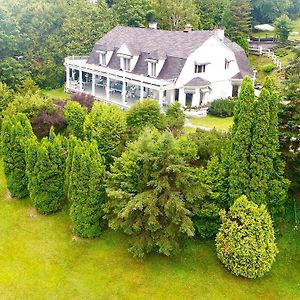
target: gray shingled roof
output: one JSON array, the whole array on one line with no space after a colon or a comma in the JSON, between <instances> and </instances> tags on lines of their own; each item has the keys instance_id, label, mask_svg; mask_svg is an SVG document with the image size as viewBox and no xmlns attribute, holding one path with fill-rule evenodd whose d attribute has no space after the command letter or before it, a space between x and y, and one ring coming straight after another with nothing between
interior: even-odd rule
<instances>
[{"instance_id":1,"label":"gray shingled roof","mask_svg":"<svg viewBox=\"0 0 300 300\"><path fill-rule=\"evenodd\" d=\"M196 77L194 78L184 85L184 86L189 87L198 87L196 86L202 87L207 86L211 84L212 83L208 81L199 77Z\"/></svg>"},{"instance_id":2,"label":"gray shingled roof","mask_svg":"<svg viewBox=\"0 0 300 300\"><path fill-rule=\"evenodd\" d=\"M118 26L113 29L96 43L91 53L87 62L91 64L99 65L99 56L97 51L102 50L113 50L114 52L108 66L113 69L120 69L119 59L116 53L119 48L125 43L133 55L139 55L138 61L132 73L147 76L148 72L146 58L152 58L157 59L162 58L166 58L163 68L157 78L162 79L177 79L180 74L188 56L197 49L210 37L214 35L214 31L194 31L190 32L158 30L145 28L122 27ZM242 76L248 75L252 76L253 74L246 55L243 49L235 43L225 37L224 42L235 54Z\"/></svg>"}]
</instances>

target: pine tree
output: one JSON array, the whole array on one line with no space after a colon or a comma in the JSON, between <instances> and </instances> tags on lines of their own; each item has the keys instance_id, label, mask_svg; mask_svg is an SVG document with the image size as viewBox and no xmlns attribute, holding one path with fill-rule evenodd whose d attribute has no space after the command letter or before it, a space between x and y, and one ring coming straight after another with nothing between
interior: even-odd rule
<instances>
[{"instance_id":1,"label":"pine tree","mask_svg":"<svg viewBox=\"0 0 300 300\"><path fill-rule=\"evenodd\" d=\"M166 118L167 128L176 136L178 136L181 132L183 128L185 120L185 115L182 110L180 105L179 102L175 102L169 106L168 107L166 111Z\"/></svg>"},{"instance_id":2,"label":"pine tree","mask_svg":"<svg viewBox=\"0 0 300 300\"><path fill-rule=\"evenodd\" d=\"M63 205L65 198L64 188L65 172L66 148L64 138L59 135L56 136L52 127L49 138L44 138L40 143L36 143L32 140L27 151L27 161L29 164L27 173L30 177L29 182L30 196L38 212L42 214L49 214L58 211ZM35 155L37 160L34 162Z\"/></svg>"},{"instance_id":3,"label":"pine tree","mask_svg":"<svg viewBox=\"0 0 300 300\"><path fill-rule=\"evenodd\" d=\"M70 215L74 225L74 233L79 236L90 238L98 236L101 232L101 222L103 214L102 208L105 198L105 190L104 186L105 176L105 167L98 150L96 142L83 142L77 141L76 145L74 149L72 165L70 176L70 198L71 204Z\"/></svg>"},{"instance_id":4,"label":"pine tree","mask_svg":"<svg viewBox=\"0 0 300 300\"><path fill-rule=\"evenodd\" d=\"M237 103L235 107L234 122L232 133L229 160L229 194L232 202L240 196L244 194L248 195L249 191L250 173L249 174L250 164L250 147L252 139L252 134L254 118L254 99L255 99L253 86L250 78L246 77L243 81L240 94Z\"/></svg>"},{"instance_id":5,"label":"pine tree","mask_svg":"<svg viewBox=\"0 0 300 300\"><path fill-rule=\"evenodd\" d=\"M225 266L234 274L238 276L243 276L249 278L254 278L261 277L270 270L278 252L275 240L275 236L271 218L264 204L259 206L248 200L246 196L242 196L233 203L226 215L224 210L221 214L222 224L216 238L216 247L218 257Z\"/></svg>"},{"instance_id":6,"label":"pine tree","mask_svg":"<svg viewBox=\"0 0 300 300\"><path fill-rule=\"evenodd\" d=\"M25 148L26 140L34 136L30 123L26 115L22 114L17 114L11 117L6 116L3 122L1 138L1 151L3 160L4 168L4 172L7 179L7 185L9 190L13 197L23 198L29 195L27 186L28 184L28 179L26 173Z\"/></svg>"}]
</instances>

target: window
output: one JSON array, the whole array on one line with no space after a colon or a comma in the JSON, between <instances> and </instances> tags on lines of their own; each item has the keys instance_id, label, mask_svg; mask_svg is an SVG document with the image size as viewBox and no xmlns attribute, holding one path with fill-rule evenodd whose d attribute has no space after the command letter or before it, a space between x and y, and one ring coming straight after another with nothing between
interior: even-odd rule
<instances>
[{"instance_id":1,"label":"window","mask_svg":"<svg viewBox=\"0 0 300 300\"><path fill-rule=\"evenodd\" d=\"M106 66L106 54L105 53L101 53L100 56L100 65L102 66Z\"/></svg>"},{"instance_id":2,"label":"window","mask_svg":"<svg viewBox=\"0 0 300 300\"><path fill-rule=\"evenodd\" d=\"M195 65L195 73L204 73L206 69L206 65L205 64L201 64L199 65Z\"/></svg>"},{"instance_id":3,"label":"window","mask_svg":"<svg viewBox=\"0 0 300 300\"><path fill-rule=\"evenodd\" d=\"M229 69L229 68L230 60L229 62L226 58L225 61L225 70Z\"/></svg>"},{"instance_id":4,"label":"window","mask_svg":"<svg viewBox=\"0 0 300 300\"><path fill-rule=\"evenodd\" d=\"M156 63L150 62L149 65L150 63L149 68L149 76L154 77L156 77Z\"/></svg>"},{"instance_id":5,"label":"window","mask_svg":"<svg viewBox=\"0 0 300 300\"><path fill-rule=\"evenodd\" d=\"M123 70L128 71L130 71L130 58L123 58Z\"/></svg>"}]
</instances>

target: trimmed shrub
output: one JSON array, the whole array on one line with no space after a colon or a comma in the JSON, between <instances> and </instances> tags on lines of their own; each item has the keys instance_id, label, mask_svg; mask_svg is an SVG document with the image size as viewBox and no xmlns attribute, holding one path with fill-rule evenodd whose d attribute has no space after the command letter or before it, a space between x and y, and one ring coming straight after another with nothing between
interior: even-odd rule
<instances>
[{"instance_id":1,"label":"trimmed shrub","mask_svg":"<svg viewBox=\"0 0 300 300\"><path fill-rule=\"evenodd\" d=\"M73 101L68 101L68 102L64 108L64 116L67 122L68 126L68 129L67 127L69 133L72 134L78 138L83 139L84 135L83 128L84 121L87 114L87 108L82 106L77 102Z\"/></svg>"},{"instance_id":2,"label":"trimmed shrub","mask_svg":"<svg viewBox=\"0 0 300 300\"><path fill-rule=\"evenodd\" d=\"M91 142L93 143L77 141L74 151L71 171L70 176L70 199L71 203L70 216L74 224L74 234L78 235L78 236L90 238L98 236L101 232L101 223L103 214L102 207L105 197L105 189L104 185L105 175L105 167L98 151L97 144L96 142Z\"/></svg>"},{"instance_id":3,"label":"trimmed shrub","mask_svg":"<svg viewBox=\"0 0 300 300\"><path fill-rule=\"evenodd\" d=\"M275 68L275 65L273 64L269 64L262 66L262 68L261 68L264 73L268 73L272 72Z\"/></svg>"},{"instance_id":4,"label":"trimmed shrub","mask_svg":"<svg viewBox=\"0 0 300 300\"><path fill-rule=\"evenodd\" d=\"M247 196L240 196L230 208L227 214L223 210L221 213L222 224L216 238L216 247L218 257L221 261L233 274L243 276L249 278L254 278L261 277L270 270L273 263L278 252L275 240L274 230L271 218L264 204L259 206L252 202L247 200Z\"/></svg>"},{"instance_id":5,"label":"trimmed shrub","mask_svg":"<svg viewBox=\"0 0 300 300\"><path fill-rule=\"evenodd\" d=\"M234 99L216 99L218 100L214 100L211 104L208 111L209 114L221 117L228 117L233 115L234 113L234 109L236 102Z\"/></svg>"},{"instance_id":6,"label":"trimmed shrub","mask_svg":"<svg viewBox=\"0 0 300 300\"><path fill-rule=\"evenodd\" d=\"M28 184L28 179L26 175L25 146L24 144L26 140L34 136L30 123L27 117L23 114L18 114L11 117L6 116L3 121L1 139L1 151L4 167L4 171L7 181L8 189L13 197L23 198L29 195L27 186Z\"/></svg>"}]
</instances>

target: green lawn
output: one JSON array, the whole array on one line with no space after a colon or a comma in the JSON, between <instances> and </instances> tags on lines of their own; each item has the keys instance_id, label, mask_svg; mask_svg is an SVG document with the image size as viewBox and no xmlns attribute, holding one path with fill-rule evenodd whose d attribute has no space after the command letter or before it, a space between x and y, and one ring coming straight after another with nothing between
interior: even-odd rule
<instances>
[{"instance_id":1,"label":"green lawn","mask_svg":"<svg viewBox=\"0 0 300 300\"><path fill-rule=\"evenodd\" d=\"M61 88L50 90L42 90L43 93L48 96L54 99L60 99L65 100L63 99L69 98L69 94L68 94L64 92L64 88L62 86Z\"/></svg>"},{"instance_id":2,"label":"green lawn","mask_svg":"<svg viewBox=\"0 0 300 300\"><path fill-rule=\"evenodd\" d=\"M228 131L231 126L232 126L233 122L233 117L231 117L223 118L210 115L206 115L208 116L200 118L195 117L189 118L190 123L193 123L191 124L210 128L214 128L219 130Z\"/></svg>"},{"instance_id":3,"label":"green lawn","mask_svg":"<svg viewBox=\"0 0 300 300\"><path fill-rule=\"evenodd\" d=\"M194 240L189 242L184 252L175 257L170 258L154 255L142 261L135 261L127 251L127 239L120 234L108 230L99 239L76 241L72 240L71 226L66 209L58 214L50 216L44 216L36 215L29 200L12 200L7 193L3 176L0 169L0 230L1 234L0 245L0 299L10 300L19 299L150 299L256 299L300 299L300 238L299 231L293 231L291 222L285 229L284 236L279 237L278 242L280 252L271 272L261 279L251 280L236 277L228 272L217 259L212 241L205 241Z\"/></svg>"}]
</instances>

